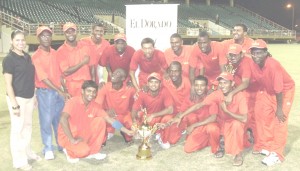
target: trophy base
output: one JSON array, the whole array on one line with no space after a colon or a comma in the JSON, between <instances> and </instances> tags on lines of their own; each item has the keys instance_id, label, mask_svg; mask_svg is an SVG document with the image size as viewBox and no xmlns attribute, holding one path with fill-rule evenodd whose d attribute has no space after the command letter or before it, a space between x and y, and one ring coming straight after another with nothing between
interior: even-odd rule
<instances>
[{"instance_id":1,"label":"trophy base","mask_svg":"<svg viewBox=\"0 0 300 171\"><path fill-rule=\"evenodd\" d=\"M150 148L144 149L139 148L138 154L136 156L137 159L142 160L148 160L152 159L152 156Z\"/></svg>"}]
</instances>

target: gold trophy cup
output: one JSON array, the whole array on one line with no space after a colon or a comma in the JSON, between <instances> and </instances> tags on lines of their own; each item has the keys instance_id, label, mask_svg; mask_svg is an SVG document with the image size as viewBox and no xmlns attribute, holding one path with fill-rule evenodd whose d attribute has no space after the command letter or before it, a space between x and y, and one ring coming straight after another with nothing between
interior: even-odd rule
<instances>
[{"instance_id":1,"label":"gold trophy cup","mask_svg":"<svg viewBox=\"0 0 300 171\"><path fill-rule=\"evenodd\" d=\"M142 142L138 149L138 153L136 154L136 158L140 160L148 160L152 158L151 148L150 146L150 142L149 142L152 135L157 131L158 127L157 125L151 126L147 123L147 118L146 120L147 114L146 109L142 109L142 110L144 113L144 120L142 125L140 126L134 125L132 126L132 130L136 130L138 134L139 138L140 136L142 140Z\"/></svg>"}]
</instances>

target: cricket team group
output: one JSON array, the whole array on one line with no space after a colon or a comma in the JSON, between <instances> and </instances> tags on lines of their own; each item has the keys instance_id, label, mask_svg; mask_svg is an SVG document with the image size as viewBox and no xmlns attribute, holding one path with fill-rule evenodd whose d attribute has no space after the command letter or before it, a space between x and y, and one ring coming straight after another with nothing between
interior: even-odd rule
<instances>
[{"instance_id":1,"label":"cricket team group","mask_svg":"<svg viewBox=\"0 0 300 171\"><path fill-rule=\"evenodd\" d=\"M158 125L159 129L156 133L155 139L162 149L168 149L185 136L184 151L190 153L209 147L215 158L221 158L226 154L233 155L233 166L242 166L244 149L252 147L252 155L266 155L261 162L268 166L283 162L288 129L288 120L295 93L295 82L279 62L269 53L267 43L261 39L253 40L247 36L247 27L243 24L237 24L233 27L231 39L220 42L210 40L210 35L204 31L200 32L195 45L183 45L183 38L177 33L170 35L170 47L164 51L156 49L154 40L150 38L142 39L140 49L136 50L127 44L126 35L122 33L116 34L112 46L103 37L105 28L101 23L92 25L91 36L77 40L77 24L67 22L63 27L65 41L56 51L51 47L53 30L46 26L39 26L36 31L39 47L31 56L24 51L26 44L24 32L17 30L11 33L11 49L2 64L5 81L7 105L9 110L11 122L10 144L13 167L23 170L32 170L28 160L39 161L43 159L31 150L30 144L32 131L32 115L36 105L38 108L41 139L44 146L42 154L45 160L53 160L55 150L64 152L69 163L76 163L81 158L101 160L107 157L101 150L116 131L120 131L125 143L131 144L136 133L132 126L141 125L145 120L150 126ZM105 68L107 72L107 80L103 80Z\"/></svg>"}]
</instances>

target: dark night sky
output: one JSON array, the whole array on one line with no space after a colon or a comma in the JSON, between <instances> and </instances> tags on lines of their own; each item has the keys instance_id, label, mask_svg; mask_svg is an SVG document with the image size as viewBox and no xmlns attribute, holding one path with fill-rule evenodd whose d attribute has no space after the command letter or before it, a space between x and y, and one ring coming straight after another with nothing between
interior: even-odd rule
<instances>
[{"instance_id":1,"label":"dark night sky","mask_svg":"<svg viewBox=\"0 0 300 171\"><path fill-rule=\"evenodd\" d=\"M291 28L292 22L292 9L287 9L286 6L289 3L294 4L295 10L295 23L299 25L300 25L300 0L235 0L236 4L238 4L247 8L273 21L288 28ZM229 0L211 0L211 3L229 3Z\"/></svg>"}]
</instances>

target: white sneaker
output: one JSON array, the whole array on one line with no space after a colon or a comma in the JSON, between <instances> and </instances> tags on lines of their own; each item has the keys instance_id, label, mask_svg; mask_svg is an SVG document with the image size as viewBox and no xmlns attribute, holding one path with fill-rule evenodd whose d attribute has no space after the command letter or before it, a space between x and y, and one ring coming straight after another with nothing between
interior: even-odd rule
<instances>
[{"instance_id":1,"label":"white sneaker","mask_svg":"<svg viewBox=\"0 0 300 171\"><path fill-rule=\"evenodd\" d=\"M183 135L184 135L188 132L185 130L184 130L180 133Z\"/></svg>"},{"instance_id":2,"label":"white sneaker","mask_svg":"<svg viewBox=\"0 0 300 171\"><path fill-rule=\"evenodd\" d=\"M54 155L53 151L49 151L45 152L45 156L44 154L45 160L53 160L54 159Z\"/></svg>"},{"instance_id":3,"label":"white sneaker","mask_svg":"<svg viewBox=\"0 0 300 171\"><path fill-rule=\"evenodd\" d=\"M263 149L260 151L260 154L267 156L271 155L269 154L271 153L267 150Z\"/></svg>"},{"instance_id":4,"label":"white sneaker","mask_svg":"<svg viewBox=\"0 0 300 171\"><path fill-rule=\"evenodd\" d=\"M162 147L161 148L165 149L169 149L170 147L170 143L169 142L163 143L162 138L161 140L161 136L158 140L158 144Z\"/></svg>"},{"instance_id":5,"label":"white sneaker","mask_svg":"<svg viewBox=\"0 0 300 171\"><path fill-rule=\"evenodd\" d=\"M33 152L31 152L31 153L27 155L29 160L41 161L43 159L41 157Z\"/></svg>"},{"instance_id":6,"label":"white sneaker","mask_svg":"<svg viewBox=\"0 0 300 171\"><path fill-rule=\"evenodd\" d=\"M265 157L262 161L262 163L268 166L271 166L278 163L282 163L281 162L279 158L275 152L271 152L269 156Z\"/></svg>"},{"instance_id":7,"label":"white sneaker","mask_svg":"<svg viewBox=\"0 0 300 171\"><path fill-rule=\"evenodd\" d=\"M160 133L159 133L155 135L155 140L158 141L161 137Z\"/></svg>"},{"instance_id":8,"label":"white sneaker","mask_svg":"<svg viewBox=\"0 0 300 171\"><path fill-rule=\"evenodd\" d=\"M97 154L92 154L86 157L86 159L92 159L101 160L105 159L107 155L103 153L95 153Z\"/></svg>"},{"instance_id":9,"label":"white sneaker","mask_svg":"<svg viewBox=\"0 0 300 171\"><path fill-rule=\"evenodd\" d=\"M77 163L79 160L79 158L71 158L68 154L66 149L63 149L63 151L65 154L68 162L73 163Z\"/></svg>"},{"instance_id":10,"label":"white sneaker","mask_svg":"<svg viewBox=\"0 0 300 171\"><path fill-rule=\"evenodd\" d=\"M111 139L114 135L113 133L108 133L107 138L107 140Z\"/></svg>"}]
</instances>

